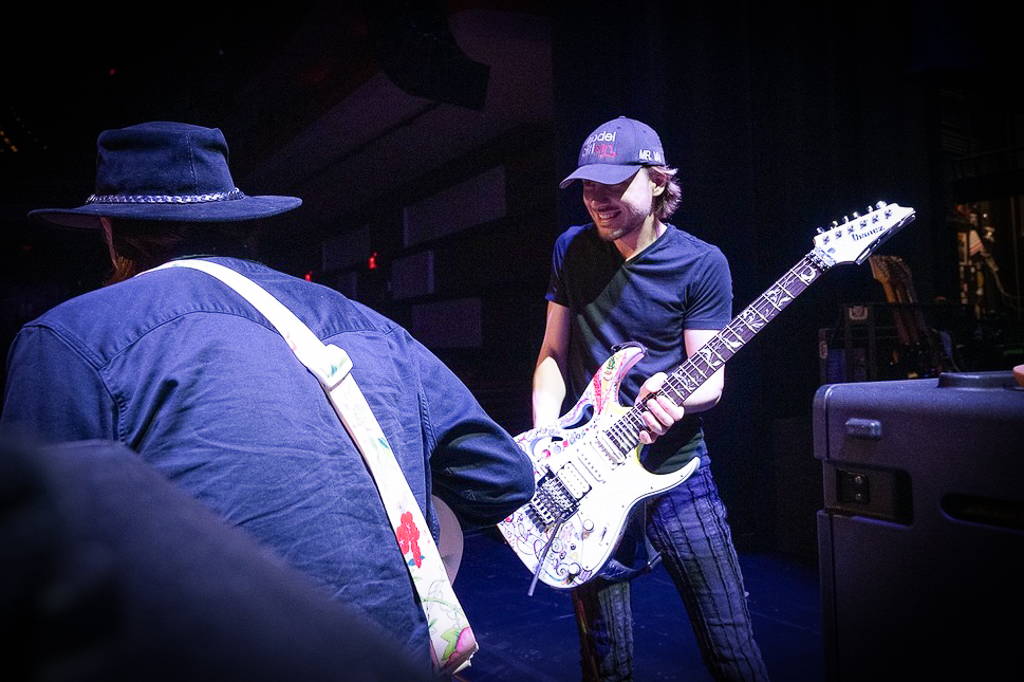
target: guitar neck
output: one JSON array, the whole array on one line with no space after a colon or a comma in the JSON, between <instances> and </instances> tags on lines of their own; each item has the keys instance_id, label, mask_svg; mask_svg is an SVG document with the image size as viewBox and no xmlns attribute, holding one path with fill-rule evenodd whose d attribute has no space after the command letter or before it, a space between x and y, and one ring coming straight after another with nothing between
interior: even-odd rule
<instances>
[{"instance_id":1,"label":"guitar neck","mask_svg":"<svg viewBox=\"0 0 1024 682\"><path fill-rule=\"evenodd\" d=\"M835 263L828 255L815 248L695 353L668 375L659 393L668 397L677 405L681 404L705 382L787 306ZM624 457L639 444L639 433L645 427L641 414L651 395L620 417L608 430L607 435L621 450Z\"/></svg>"}]
</instances>

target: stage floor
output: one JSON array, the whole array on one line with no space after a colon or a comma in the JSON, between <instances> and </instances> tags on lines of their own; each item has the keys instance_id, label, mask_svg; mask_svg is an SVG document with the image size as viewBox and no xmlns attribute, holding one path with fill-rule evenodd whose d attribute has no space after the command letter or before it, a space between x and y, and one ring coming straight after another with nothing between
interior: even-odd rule
<instances>
[{"instance_id":1,"label":"stage floor","mask_svg":"<svg viewBox=\"0 0 1024 682\"><path fill-rule=\"evenodd\" d=\"M580 679L577 633L569 593L538 584L533 596L527 596L531 576L493 529L466 534L463 559L455 585L481 647L469 669L459 677L468 682L570 682ZM820 598L817 567L805 561L772 553L739 552L757 639L774 682L819 682L824 678ZM697 682L712 679L703 665L682 604L665 570L661 567L635 580L632 587L635 636L635 678L638 682L683 680Z\"/></svg>"}]
</instances>

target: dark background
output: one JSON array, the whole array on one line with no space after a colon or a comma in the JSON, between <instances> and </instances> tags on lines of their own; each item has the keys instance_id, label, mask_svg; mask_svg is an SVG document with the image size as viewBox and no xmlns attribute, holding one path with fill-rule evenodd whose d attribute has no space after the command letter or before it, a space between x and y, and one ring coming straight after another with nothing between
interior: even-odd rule
<instances>
[{"instance_id":1,"label":"dark background","mask_svg":"<svg viewBox=\"0 0 1024 682\"><path fill-rule=\"evenodd\" d=\"M333 286L399 320L451 365L499 421L514 434L529 427L530 376L542 333L550 248L559 230L583 217L578 186L559 192L556 182L573 169L580 142L597 125L620 114L642 119L660 131L670 164L679 168L685 197L673 223L722 247L733 268L736 310L748 304L811 249L815 229L882 200L916 208L917 220L882 247L905 262L931 322L949 332L960 370L1004 369L1022 362L1020 308L1024 123L1017 21L994 3L952 0L872 2L526 2L506 1L337 3L298 1L248 6L180 3L166 9L108 3L58 12L47 7L13 9L6 15L0 106L0 218L4 349L19 326L62 300L100 285L108 268L99 236L47 228L24 218L31 208L79 206L92 190L95 137L101 130L159 118L222 128L228 140L235 182L247 193L300 195L305 205L263 229L266 262L281 269ZM739 544L814 557L814 513L821 505L820 465L811 452L811 402L817 386L830 379L822 354L841 340L845 304L885 304L884 291L866 264L831 270L729 364L726 398L706 419L711 451ZM1005 294L997 297L990 270L985 299L963 298L956 206L968 206L994 227L992 253ZM926 377L932 368L894 366L888 348L869 361L870 378Z\"/></svg>"}]
</instances>

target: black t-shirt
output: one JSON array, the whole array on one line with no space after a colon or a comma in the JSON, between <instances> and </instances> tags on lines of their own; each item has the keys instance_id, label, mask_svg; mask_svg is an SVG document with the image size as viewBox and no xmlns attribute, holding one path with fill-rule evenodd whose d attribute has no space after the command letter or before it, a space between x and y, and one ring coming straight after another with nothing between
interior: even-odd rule
<instances>
[{"instance_id":1,"label":"black t-shirt","mask_svg":"<svg viewBox=\"0 0 1024 682\"><path fill-rule=\"evenodd\" d=\"M659 238L636 257L625 261L613 243L600 239L592 224L568 228L556 241L547 299L570 309L571 321L567 371L570 399L575 402L615 346L634 341L646 347L647 354L623 380L619 403L632 405L643 382L657 371L671 372L686 359L683 330L721 330L732 320L732 293L730 268L721 250L669 224ZM644 453L645 466L659 473L677 468L689 459L688 454L703 437L698 416L688 416Z\"/></svg>"}]
</instances>

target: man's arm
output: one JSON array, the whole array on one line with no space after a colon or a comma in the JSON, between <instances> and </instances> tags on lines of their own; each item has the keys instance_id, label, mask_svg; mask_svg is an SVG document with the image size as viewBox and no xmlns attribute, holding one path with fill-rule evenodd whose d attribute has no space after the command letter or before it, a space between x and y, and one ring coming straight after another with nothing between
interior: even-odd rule
<instances>
[{"instance_id":1,"label":"man's arm","mask_svg":"<svg viewBox=\"0 0 1024 682\"><path fill-rule=\"evenodd\" d=\"M691 413L702 412L715 406L721 398L724 388L724 366L718 370L684 401L684 407ZM684 330L683 335L684 343L688 357L692 357L696 352L719 332L714 330Z\"/></svg>"},{"instance_id":2,"label":"man's arm","mask_svg":"<svg viewBox=\"0 0 1024 682\"><path fill-rule=\"evenodd\" d=\"M57 442L101 439L116 440L117 436L116 422L117 410L110 392L94 366L63 337L47 327L30 325L23 328L16 337L9 352L7 382L0 424L0 432L35 438L43 442Z\"/></svg>"},{"instance_id":3,"label":"man's arm","mask_svg":"<svg viewBox=\"0 0 1024 682\"><path fill-rule=\"evenodd\" d=\"M534 493L534 479L531 461L508 432L490 417L465 385L446 365L419 343L412 341L408 349L418 356L424 443L428 450L432 492L443 500L455 513L465 529L476 528L495 524L531 499Z\"/></svg>"},{"instance_id":4,"label":"man's arm","mask_svg":"<svg viewBox=\"0 0 1024 682\"><path fill-rule=\"evenodd\" d=\"M568 350L570 313L569 308L549 301L547 311L545 331L534 374L532 395L533 421L535 426L553 424L561 415L561 407L566 394L565 374Z\"/></svg>"},{"instance_id":5,"label":"man's arm","mask_svg":"<svg viewBox=\"0 0 1024 682\"><path fill-rule=\"evenodd\" d=\"M561 415L560 410L566 393L565 372L568 349L570 312L567 307L549 301L544 337L534 373L532 401L534 426L554 423ZM683 418L684 408L674 405L668 398L660 397L648 403L648 409L641 414L648 429L639 433L641 442L648 445L665 433L677 421ZM659 389L665 378L665 373L658 373L646 380L641 389L640 397ZM702 409L711 407L713 402Z\"/></svg>"},{"instance_id":6,"label":"man's arm","mask_svg":"<svg viewBox=\"0 0 1024 682\"><path fill-rule=\"evenodd\" d=\"M666 397L661 396L647 403L648 409L641 414L649 430L640 433L640 441L648 445L665 433L674 423L682 418L685 412L701 412L712 408L720 400L724 387L724 366L717 371L684 401L683 406L677 406ZM712 330L684 330L683 339L689 357L719 332ZM647 395L660 389L666 377L663 371L651 376L642 386L637 401L641 400Z\"/></svg>"}]
</instances>

